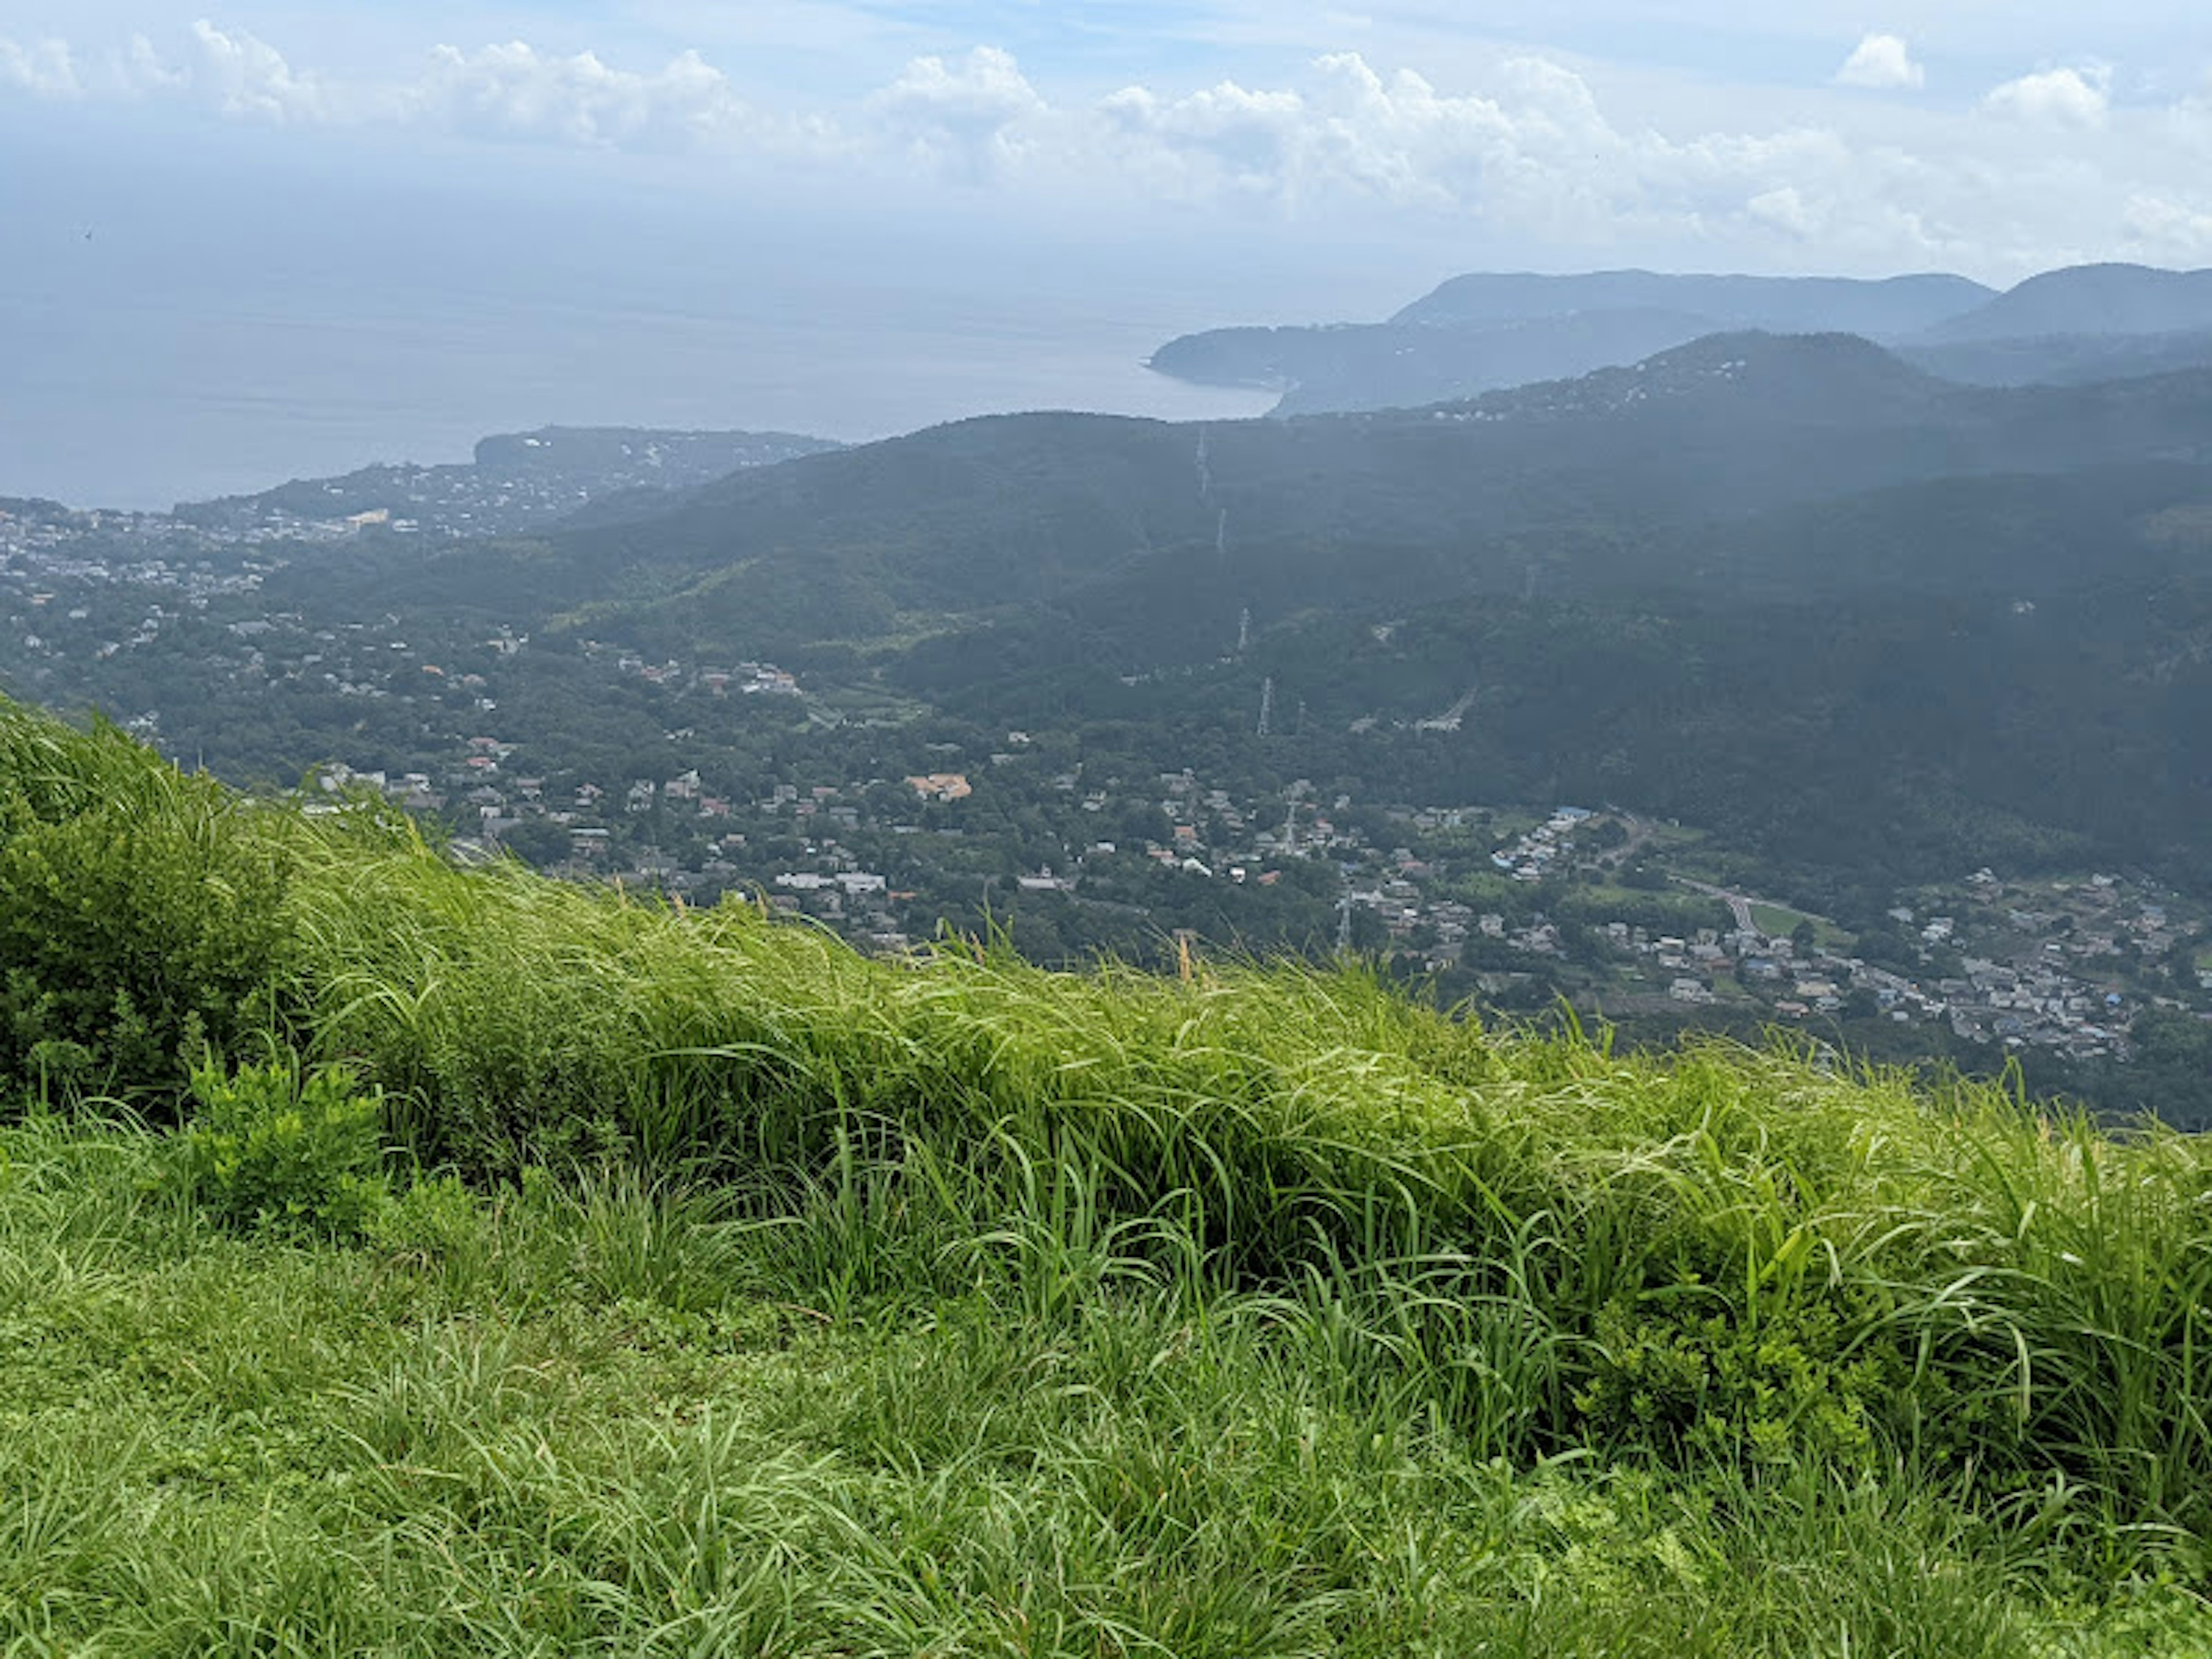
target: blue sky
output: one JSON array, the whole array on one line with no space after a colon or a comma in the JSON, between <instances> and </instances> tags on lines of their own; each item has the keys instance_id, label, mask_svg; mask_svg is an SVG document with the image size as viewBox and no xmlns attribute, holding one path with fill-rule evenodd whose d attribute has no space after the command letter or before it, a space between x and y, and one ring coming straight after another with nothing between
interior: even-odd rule
<instances>
[{"instance_id":1,"label":"blue sky","mask_svg":"<svg viewBox=\"0 0 2212 1659\"><path fill-rule=\"evenodd\" d=\"M1024 397L1145 410L1165 393L1036 369L1081 335L1096 361L1134 361L1160 331L1218 324L1376 317L1460 270L1619 267L1876 275L1949 269L1994 283L2093 258L2212 264L2212 34L2198 3L2083 5L2036 0L1806 0L1752 9L1735 0L571 0L570 3L312 4L295 0L0 0L0 207L15 244L0 268L0 347L43 370L0 403L0 491L63 470L76 482L108 477L70 459L88 441L37 396L92 398L71 373L104 351L148 400L237 374L216 414L328 395L337 369L286 377L328 348L327 320L390 319L377 362L416 375L406 320L511 313L530 325L484 361L530 365L575 336L617 340L640 318L713 317L879 331L806 395L763 371L765 331L717 369L728 394L606 390L624 414L811 426L859 437ZM223 474L318 465L346 444L453 443L471 420L586 416L584 395L495 398L484 371L391 415L338 424L324 449L280 431ZM249 366L191 346L221 317L259 328ZM208 470L180 460L162 475L179 485Z\"/></svg>"}]
</instances>

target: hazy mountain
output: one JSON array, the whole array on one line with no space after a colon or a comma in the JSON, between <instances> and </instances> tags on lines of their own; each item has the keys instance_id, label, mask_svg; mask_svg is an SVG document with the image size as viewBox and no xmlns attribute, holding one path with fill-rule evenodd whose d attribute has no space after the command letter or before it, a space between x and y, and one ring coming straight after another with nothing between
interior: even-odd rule
<instances>
[{"instance_id":1,"label":"hazy mountain","mask_svg":"<svg viewBox=\"0 0 2212 1659\"><path fill-rule=\"evenodd\" d=\"M1840 279L1666 275L1632 270L1571 276L1479 274L1452 278L1383 324L1208 331L1169 341L1150 360L1157 371L1199 384L1269 387L1284 392L1279 415L1414 406L1622 365L1714 332L1750 329L1793 332L1843 331L1883 337L1915 333L1992 298L1992 291L1960 277L1924 275L1870 282Z\"/></svg>"},{"instance_id":2,"label":"hazy mountain","mask_svg":"<svg viewBox=\"0 0 2212 1659\"><path fill-rule=\"evenodd\" d=\"M2212 367L2212 329L2202 331L2141 334L2068 334L1897 347L1900 357L1930 374L1960 383L1987 386L2065 385L2133 378Z\"/></svg>"},{"instance_id":3,"label":"hazy mountain","mask_svg":"<svg viewBox=\"0 0 2212 1659\"><path fill-rule=\"evenodd\" d=\"M2068 335L2157 335L2212 331L2212 270L2174 271L2130 264L2110 264L2069 268L2038 276L1971 310L1926 326L1915 343L1935 344Z\"/></svg>"},{"instance_id":4,"label":"hazy mountain","mask_svg":"<svg viewBox=\"0 0 2212 1659\"><path fill-rule=\"evenodd\" d=\"M1649 574L1653 526L1706 525L1788 506L1942 477L2212 459L2212 374L2067 388L1980 389L1948 385L1854 336L1713 336L1636 365L1420 410L1190 426L1069 414L988 417L726 477L655 517L362 564L356 577L393 601L554 616L583 608L664 643L730 654L835 638L863 641L952 617L1038 605L1089 617L1161 660L1207 649L1239 593L1263 592L1266 612L1521 589L1532 567L1565 572L1588 590Z\"/></svg>"},{"instance_id":5,"label":"hazy mountain","mask_svg":"<svg viewBox=\"0 0 2212 1659\"><path fill-rule=\"evenodd\" d=\"M1872 281L1821 277L1785 278L1729 275L1670 275L1638 270L1561 276L1521 273L1465 275L1450 279L1394 315L1392 323L1455 326L1564 317L1595 312L1662 311L1710 319L1711 327L1796 332L1844 331L1881 337L1915 334L1992 300L1994 291L1963 277L1933 273Z\"/></svg>"},{"instance_id":6,"label":"hazy mountain","mask_svg":"<svg viewBox=\"0 0 2212 1659\"><path fill-rule=\"evenodd\" d=\"M1583 374L1598 368L1630 362L1717 331L1711 319L1662 310L1623 309L1450 327L1397 323L1308 328L1220 330L1172 340L1151 359L1151 368L1200 384L1267 387L1283 392L1277 414L1322 413L1352 410L1415 407L1486 391Z\"/></svg>"},{"instance_id":7,"label":"hazy mountain","mask_svg":"<svg viewBox=\"0 0 2212 1659\"><path fill-rule=\"evenodd\" d=\"M1715 331L1750 328L1789 332L1853 332L1893 345L1917 366L1945 378L1978 385L2069 384L2141 376L2212 364L2212 271L2174 272L2131 265L2095 265L2045 273L2001 295L1957 276L1917 276L1877 281L1602 272L1572 276L1480 273L1452 278L1381 325L1216 330L1170 340L1150 361L1156 370L1200 384L1268 386L1284 392L1278 415L1416 406L1625 363Z\"/></svg>"}]
</instances>

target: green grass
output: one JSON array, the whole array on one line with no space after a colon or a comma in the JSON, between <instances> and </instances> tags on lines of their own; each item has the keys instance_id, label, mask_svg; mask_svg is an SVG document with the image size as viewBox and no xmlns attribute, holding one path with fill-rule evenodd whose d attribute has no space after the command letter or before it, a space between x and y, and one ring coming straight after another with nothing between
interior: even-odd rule
<instances>
[{"instance_id":1,"label":"green grass","mask_svg":"<svg viewBox=\"0 0 2212 1659\"><path fill-rule=\"evenodd\" d=\"M0 1326L9 1336L0 1408L0 1645L20 1653L1222 1654L2111 1654L2194 1650L2207 1610L2171 1573L2103 1577L2074 1541L2100 1526L2094 1505L2059 1494L2025 1528L1980 1519L1941 1487L1803 1468L1681 1479L1635 1468L1499 1460L1341 1365L1348 1317L1323 1299L1184 1296L1152 1274L1048 1264L1013 1243L981 1249L964 1291L825 1316L827 1259L730 1217L722 1198L612 1176L574 1189L539 1181L490 1198L423 1187L362 1247L240 1240L159 1194L170 1142L136 1128L40 1121L0 1133ZM880 1243L897 1223L879 1212L860 1224ZM1079 1295L1042 1281L1073 1270Z\"/></svg>"},{"instance_id":2,"label":"green grass","mask_svg":"<svg viewBox=\"0 0 2212 1659\"><path fill-rule=\"evenodd\" d=\"M1412 1004L1364 970L1192 962L1180 976L1044 973L980 944L887 963L740 904L696 913L544 881L510 865L465 870L369 811L311 821L179 778L112 732L82 736L0 705L0 1061L43 1107L0 1134L0 1617L21 1652L2081 1653L2194 1650L2212 1530L2212 1146L2153 1127L2119 1134L1986 1087L1826 1069L1809 1057L1709 1043L1668 1058L1619 1054L1579 1033L1486 1032ZM105 1123L94 1085L172 1121L185 1079L154 1031L340 1062L383 1093L397 1197L357 1186L348 1245L279 1221L324 1214L315 1203L211 1205L178 1161L230 1144ZM333 1172L275 1097L235 1134L267 1152L252 1188Z\"/></svg>"},{"instance_id":3,"label":"green grass","mask_svg":"<svg viewBox=\"0 0 2212 1659\"><path fill-rule=\"evenodd\" d=\"M1816 944L1825 950L1847 950L1852 943L1852 936L1823 918L1816 917L1782 906L1753 902L1749 908L1754 927L1770 938L1788 938L1800 924L1809 921L1813 925Z\"/></svg>"}]
</instances>

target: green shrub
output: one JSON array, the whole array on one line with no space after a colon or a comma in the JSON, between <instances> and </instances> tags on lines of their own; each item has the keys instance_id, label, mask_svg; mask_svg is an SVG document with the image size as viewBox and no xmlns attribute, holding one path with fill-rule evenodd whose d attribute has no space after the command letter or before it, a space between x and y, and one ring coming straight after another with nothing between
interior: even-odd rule
<instances>
[{"instance_id":1,"label":"green shrub","mask_svg":"<svg viewBox=\"0 0 2212 1659\"><path fill-rule=\"evenodd\" d=\"M232 794L210 778L182 775L111 726L79 732L0 701L0 1090L36 1091L54 1084L157 1105L178 1098L189 1056L208 1042L232 1046L266 1024L287 928L283 902L293 851L289 821ZM65 1078L55 1075L52 1057L66 1054L75 1061Z\"/></svg>"},{"instance_id":2,"label":"green shrub","mask_svg":"<svg viewBox=\"0 0 2212 1659\"><path fill-rule=\"evenodd\" d=\"M1888 1343L1863 1344L1850 1352L1850 1328L1832 1304L1790 1310L1754 1327L1726 1312L1635 1312L1617 1304L1601 1311L1595 1322L1597 1361L1575 1401L1590 1439L1602 1445L1651 1451L1669 1462L1692 1457L1764 1465L1863 1461L1876 1447L1872 1431L1890 1394L1906 1381L1905 1368Z\"/></svg>"},{"instance_id":3,"label":"green shrub","mask_svg":"<svg viewBox=\"0 0 2212 1659\"><path fill-rule=\"evenodd\" d=\"M199 1113L182 1138L184 1171L193 1197L229 1227L345 1238L359 1237L391 1202L383 1163L381 1091L358 1092L356 1078L342 1066L325 1066L303 1076L296 1057L278 1054L262 1065L242 1066L229 1076L212 1060L194 1069L190 1084Z\"/></svg>"}]
</instances>

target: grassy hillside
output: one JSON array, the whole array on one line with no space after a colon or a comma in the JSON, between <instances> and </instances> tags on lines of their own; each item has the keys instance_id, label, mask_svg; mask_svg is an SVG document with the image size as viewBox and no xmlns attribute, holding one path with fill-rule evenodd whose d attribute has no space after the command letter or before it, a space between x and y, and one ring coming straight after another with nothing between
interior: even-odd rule
<instances>
[{"instance_id":1,"label":"grassy hillside","mask_svg":"<svg viewBox=\"0 0 2212 1659\"><path fill-rule=\"evenodd\" d=\"M0 705L0 1064L22 1106L0 1145L0 1636L24 1652L1966 1653L2187 1651L2202 1633L2212 1513L2212 1148L2165 1132L2116 1136L1981 1087L1928 1094L1789 1056L1712 1046L1662 1060L1454 1023L1359 974L1191 962L1179 976L1045 974L968 943L889 963L738 905L701 914L449 861L368 805L314 819L180 776L111 730L82 734Z\"/></svg>"}]
</instances>

